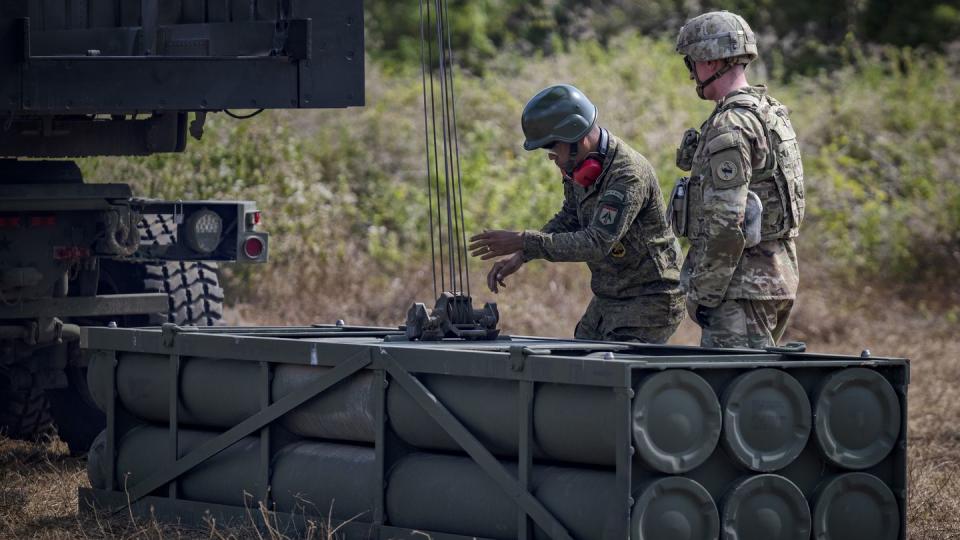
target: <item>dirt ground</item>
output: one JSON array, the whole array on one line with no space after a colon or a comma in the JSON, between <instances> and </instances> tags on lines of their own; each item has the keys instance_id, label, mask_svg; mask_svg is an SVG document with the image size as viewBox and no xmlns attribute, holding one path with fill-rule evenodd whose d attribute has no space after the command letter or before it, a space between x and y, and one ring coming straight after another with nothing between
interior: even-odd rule
<instances>
[{"instance_id":1,"label":"dirt ground","mask_svg":"<svg viewBox=\"0 0 960 540\"><path fill-rule=\"evenodd\" d=\"M960 340L957 333L960 302L955 298L938 297L924 301L900 299L912 297L909 292L867 288L855 291L817 286L817 280L809 279L798 303L787 339L806 341L812 351L856 354L868 347L874 355L906 357L912 359L912 378L909 390L909 536L915 539L939 539L960 538L960 390ZM59 439L36 445L0 438L0 538L257 538L254 529L224 530L213 523L203 530L189 530L121 516L110 519L77 513L77 487L87 485L84 460L70 457ZM582 287L583 271L570 267L537 269L498 297L508 332L568 336L588 296ZM239 305L230 318L235 324L329 322L338 316L337 306L349 305L344 297L357 292L329 287L331 301L315 302L318 291L297 295L296 309L290 309L291 295L284 310ZM382 303L404 306L411 289L402 283L376 293ZM673 340L680 343L694 343L699 335L695 327L687 321ZM371 312L355 312L349 323L385 323L392 315L371 316ZM301 533L315 538L331 536L318 528ZM277 538L295 536L279 530L270 536ZM545 303L544 287L550 292Z\"/></svg>"}]
</instances>

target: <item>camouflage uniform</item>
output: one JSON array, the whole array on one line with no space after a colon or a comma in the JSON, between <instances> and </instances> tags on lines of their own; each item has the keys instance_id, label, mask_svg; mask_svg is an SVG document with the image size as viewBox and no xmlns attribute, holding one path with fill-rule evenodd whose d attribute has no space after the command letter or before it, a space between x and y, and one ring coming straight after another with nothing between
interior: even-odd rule
<instances>
[{"instance_id":1,"label":"camouflage uniform","mask_svg":"<svg viewBox=\"0 0 960 540\"><path fill-rule=\"evenodd\" d=\"M670 198L670 218L678 235L689 237L691 245L681 276L691 316L702 328L701 345L712 347L743 347L760 348L774 346L784 333L797 291L799 274L795 243L805 211L802 163L796 135L784 106L768 95L765 86L739 88L723 97L698 133L689 131L677 153L677 166L692 173L690 177L681 179ZM740 16L723 11L704 14L687 22L678 35L677 51L684 55L701 99L706 88L737 64L747 64L757 57L756 37L746 22ZM693 63L722 60L726 63L707 80L700 81Z\"/></svg>"},{"instance_id":2,"label":"camouflage uniform","mask_svg":"<svg viewBox=\"0 0 960 540\"><path fill-rule=\"evenodd\" d=\"M569 180L563 182L565 199L562 209L540 231L525 231L523 253L526 260L542 258L551 261L586 261L592 273L591 286L594 296L576 329L575 336L580 339L633 341L665 343L683 319L683 298L679 284L680 246L666 221L665 206L655 172L646 159L617 138L611 136L601 176L587 189Z\"/></svg>"},{"instance_id":3,"label":"camouflage uniform","mask_svg":"<svg viewBox=\"0 0 960 540\"><path fill-rule=\"evenodd\" d=\"M700 140L693 155L691 175L685 187L686 221L683 232L692 243L681 276L689 305L704 306L690 315L703 327L702 346L760 348L775 345L784 332L798 287L799 275L795 243L804 211L803 173L796 138L785 107L767 95L765 87L746 87L733 92L724 98L701 128ZM760 219L760 243L751 247L745 246L744 219L749 189L757 195L763 207ZM676 218L678 204L675 190L672 207ZM777 148L771 156L770 147Z\"/></svg>"}]
</instances>

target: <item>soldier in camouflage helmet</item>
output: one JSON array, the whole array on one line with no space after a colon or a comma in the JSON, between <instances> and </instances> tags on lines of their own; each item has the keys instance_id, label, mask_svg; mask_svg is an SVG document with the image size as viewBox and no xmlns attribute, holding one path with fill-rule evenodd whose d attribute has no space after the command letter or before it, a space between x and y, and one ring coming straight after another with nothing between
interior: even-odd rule
<instances>
[{"instance_id":1,"label":"soldier in camouflage helmet","mask_svg":"<svg viewBox=\"0 0 960 540\"><path fill-rule=\"evenodd\" d=\"M804 214L803 171L797 138L785 107L769 95L764 86L750 86L745 77L745 67L758 56L755 35L743 18L728 11L706 13L688 21L680 31L676 49L682 55L701 99L715 100L717 107L699 130L687 130L677 154L677 166L691 175L680 180L671 195L669 213L676 234L689 238L691 247L680 276L686 293L688 314L702 327L701 345L713 347L773 347L783 335L796 295L799 277L795 242Z\"/></svg>"},{"instance_id":2,"label":"soldier in camouflage helmet","mask_svg":"<svg viewBox=\"0 0 960 540\"><path fill-rule=\"evenodd\" d=\"M526 140L523 147L530 152L541 148L562 172L564 203L559 212L539 231L487 231L471 238L470 251L483 259L510 256L495 263L486 279L492 292L504 285L504 279L530 260L545 259L549 261L586 262L592 273L591 286L594 296L576 329L575 336L582 339L665 343L683 319L683 296L679 286L680 246L666 219L666 210L655 172L646 159L622 141L597 125L597 109L577 88L567 85L556 85L541 91L525 107L521 121Z\"/></svg>"}]
</instances>

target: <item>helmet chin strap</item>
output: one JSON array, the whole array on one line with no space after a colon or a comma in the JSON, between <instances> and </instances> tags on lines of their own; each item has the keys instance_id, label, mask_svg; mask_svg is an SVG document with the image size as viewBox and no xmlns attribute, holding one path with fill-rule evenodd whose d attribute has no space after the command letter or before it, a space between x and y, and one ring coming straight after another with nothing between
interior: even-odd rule
<instances>
[{"instance_id":1,"label":"helmet chin strap","mask_svg":"<svg viewBox=\"0 0 960 540\"><path fill-rule=\"evenodd\" d=\"M727 61L725 65L704 81L700 81L695 68L693 70L693 74L697 84L697 88L696 88L698 96L702 99L706 99L705 92L705 88L720 78L732 69L735 64L731 62Z\"/></svg>"}]
</instances>

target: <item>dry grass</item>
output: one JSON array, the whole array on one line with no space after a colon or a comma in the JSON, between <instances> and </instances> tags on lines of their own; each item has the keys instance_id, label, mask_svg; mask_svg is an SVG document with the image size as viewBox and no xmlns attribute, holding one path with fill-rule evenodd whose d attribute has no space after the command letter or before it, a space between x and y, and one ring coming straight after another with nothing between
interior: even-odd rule
<instances>
[{"instance_id":1,"label":"dry grass","mask_svg":"<svg viewBox=\"0 0 960 540\"><path fill-rule=\"evenodd\" d=\"M867 346L876 355L909 357L913 360L909 418L910 439L909 506L910 537L918 539L960 538L960 429L954 420L960 416L960 344L957 340L958 293L945 287L946 296L923 302L902 300L910 291L844 290L815 277L822 273L812 269L805 274L805 286L787 338L807 341L812 350L857 354ZM154 521L77 515L77 487L88 485L83 461L68 457L65 446L58 441L34 445L0 439L0 538L258 538L254 528L224 529L211 522L202 530L159 525ZM372 270L365 260L357 260L348 271L313 271L287 274L299 277L287 280L267 279L271 295L249 299L232 310L231 322L249 324L298 324L333 321L341 317L354 324L400 324L410 301L432 301L431 275L414 271L406 273ZM589 295L584 285L587 274L581 266L535 264L522 270L498 298L506 331L568 337ZM265 532L264 538L298 537L331 538L331 532L316 528L295 533L277 530ZM686 321L673 342L694 344L698 335L693 325ZM481 302L494 298L481 287L483 268L477 268L473 276L474 296Z\"/></svg>"}]
</instances>

